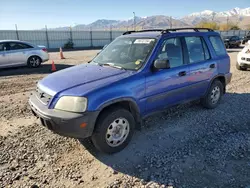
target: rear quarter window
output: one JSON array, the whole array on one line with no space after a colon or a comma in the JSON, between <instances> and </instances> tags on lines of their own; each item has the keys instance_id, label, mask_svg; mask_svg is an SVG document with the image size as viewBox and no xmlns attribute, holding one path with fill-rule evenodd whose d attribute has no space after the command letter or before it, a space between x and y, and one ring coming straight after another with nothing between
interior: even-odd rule
<instances>
[{"instance_id":1,"label":"rear quarter window","mask_svg":"<svg viewBox=\"0 0 250 188\"><path fill-rule=\"evenodd\" d=\"M210 36L209 39L214 49L217 56L223 56L227 55L227 53L224 43L222 41L220 36Z\"/></svg>"}]
</instances>

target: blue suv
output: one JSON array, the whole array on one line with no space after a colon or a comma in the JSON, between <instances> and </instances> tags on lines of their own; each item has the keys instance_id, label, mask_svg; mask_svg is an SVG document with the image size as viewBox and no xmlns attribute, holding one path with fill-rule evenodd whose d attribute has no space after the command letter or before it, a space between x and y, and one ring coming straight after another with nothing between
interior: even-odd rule
<instances>
[{"instance_id":1,"label":"blue suv","mask_svg":"<svg viewBox=\"0 0 250 188\"><path fill-rule=\"evenodd\" d=\"M153 113L175 105L194 100L200 99L202 105L206 108L212 109L217 106L226 90L226 85L231 81L230 60L222 40L219 34L210 29L198 28L186 28L182 29L152 30L132 31L126 32L111 43L87 64L82 64L51 74L38 82L37 89L30 97L29 101L33 114L41 119L41 124L56 133L62 135L79 139L83 144L88 138L96 148L105 153L113 153L118 152L125 148L131 139L135 129L140 129L142 119Z\"/></svg>"}]
</instances>

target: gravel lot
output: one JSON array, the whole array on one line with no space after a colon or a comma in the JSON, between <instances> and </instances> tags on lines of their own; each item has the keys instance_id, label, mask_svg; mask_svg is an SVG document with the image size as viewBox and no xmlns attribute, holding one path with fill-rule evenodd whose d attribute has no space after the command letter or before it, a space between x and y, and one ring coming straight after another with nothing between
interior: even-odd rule
<instances>
[{"instance_id":1,"label":"gravel lot","mask_svg":"<svg viewBox=\"0 0 250 188\"><path fill-rule=\"evenodd\" d=\"M208 188L217 187L236 188L240 187L245 188L250 185L250 121L249 117L250 109L250 71L237 71L235 65L237 50L230 50L229 54L231 58L231 70L233 74L232 82L227 88L227 92L218 108L214 110L203 109L197 102L181 105L146 119L141 131L136 132L129 146L121 152L110 156L97 152L94 148L80 145L76 140L59 136L40 126L38 121L30 112L27 102L30 93L36 86L37 81L50 73L50 61L44 64L40 69L19 68L0 70L0 187L51 187L55 188L70 187L157 187ZM65 60L58 60L58 53L50 53L50 59L55 61L58 70L87 61L97 53L97 51L79 51L77 52L64 52Z\"/></svg>"}]
</instances>

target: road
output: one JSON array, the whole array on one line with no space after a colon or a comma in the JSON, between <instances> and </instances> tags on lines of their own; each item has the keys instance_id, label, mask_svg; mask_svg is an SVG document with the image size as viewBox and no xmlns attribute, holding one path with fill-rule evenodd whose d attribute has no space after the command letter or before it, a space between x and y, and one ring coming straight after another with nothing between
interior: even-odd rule
<instances>
[{"instance_id":1,"label":"road","mask_svg":"<svg viewBox=\"0 0 250 188\"><path fill-rule=\"evenodd\" d=\"M250 122L249 118L250 108L250 71L239 71L235 69L236 56L239 49L230 49L229 54L231 58L231 71L233 75L232 81L227 88L227 93L223 98L219 107L213 110L204 109L196 102L178 106L146 119L141 131L136 132L129 146L121 152L114 155L105 155L88 146L84 147L76 140L59 136L40 126L38 121L31 113L27 102L31 91L35 89L37 81L51 73L51 60L38 69L20 68L0 70L0 187L29 187L33 185L40 187L145 187L163 187L169 185L176 187L200 187L245 187L250 185ZM58 59L58 53L50 53L50 59L55 61L58 70L89 61L98 51L64 52L65 60Z\"/></svg>"}]
</instances>

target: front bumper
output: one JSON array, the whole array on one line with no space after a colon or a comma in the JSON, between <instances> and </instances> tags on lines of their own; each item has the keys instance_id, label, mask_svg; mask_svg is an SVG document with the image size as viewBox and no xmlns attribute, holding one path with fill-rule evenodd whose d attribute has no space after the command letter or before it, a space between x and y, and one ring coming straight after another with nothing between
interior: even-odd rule
<instances>
[{"instance_id":1,"label":"front bumper","mask_svg":"<svg viewBox=\"0 0 250 188\"><path fill-rule=\"evenodd\" d=\"M227 73L225 76L226 85L230 83L232 78L232 73Z\"/></svg>"},{"instance_id":2,"label":"front bumper","mask_svg":"<svg viewBox=\"0 0 250 188\"><path fill-rule=\"evenodd\" d=\"M48 109L47 106L41 103L36 96L33 92L29 99L29 104L32 110L32 112L35 116L39 118L42 125L46 127L50 130L60 135L68 137L77 138L86 138L91 136L93 132L96 120L99 113L98 111L81 113L75 113L57 110L55 109ZM84 123L88 124L84 127L79 127Z\"/></svg>"},{"instance_id":3,"label":"front bumper","mask_svg":"<svg viewBox=\"0 0 250 188\"><path fill-rule=\"evenodd\" d=\"M239 66L246 68L250 68L250 58L245 58L245 60L240 60L239 62L239 59L237 63L239 64ZM249 61L248 62L248 60L249 60Z\"/></svg>"}]
</instances>

